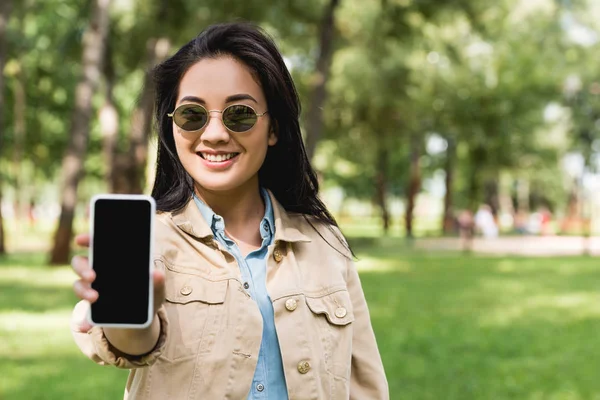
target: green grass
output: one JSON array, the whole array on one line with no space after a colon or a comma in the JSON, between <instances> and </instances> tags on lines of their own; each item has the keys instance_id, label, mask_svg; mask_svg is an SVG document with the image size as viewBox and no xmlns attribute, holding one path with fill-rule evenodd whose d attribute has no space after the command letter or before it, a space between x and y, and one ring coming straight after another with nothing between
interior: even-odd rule
<instances>
[{"instance_id":1,"label":"green grass","mask_svg":"<svg viewBox=\"0 0 600 400\"><path fill-rule=\"evenodd\" d=\"M597 377L600 355L597 337L600 331L600 269L595 258L506 258L467 256L456 253L422 253L406 249L400 240L389 239L378 244L356 247L362 280L389 381L392 399L490 399L567 400L600 399L600 381ZM68 325L71 308L76 300L70 291L74 276L68 267L52 268L42 266L45 254L18 254L0 261L0 399L20 400L45 399L121 399L127 373L114 368L97 366L80 354L71 338Z\"/></svg>"},{"instance_id":2,"label":"green grass","mask_svg":"<svg viewBox=\"0 0 600 400\"><path fill-rule=\"evenodd\" d=\"M70 311L77 300L70 289L75 276L68 267L52 268L43 266L46 254L18 254L0 260L0 398L9 400L94 399L101 400L122 398L127 372L113 368L97 366L81 354L72 341L69 326Z\"/></svg>"}]
</instances>

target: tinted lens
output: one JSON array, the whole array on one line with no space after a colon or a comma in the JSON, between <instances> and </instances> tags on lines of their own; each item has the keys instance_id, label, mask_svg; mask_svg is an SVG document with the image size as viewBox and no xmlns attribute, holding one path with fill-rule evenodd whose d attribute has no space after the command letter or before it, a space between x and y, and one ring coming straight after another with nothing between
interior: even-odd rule
<instances>
[{"instance_id":1,"label":"tinted lens","mask_svg":"<svg viewBox=\"0 0 600 400\"><path fill-rule=\"evenodd\" d=\"M256 112L250 107L242 105L232 105L223 111L223 121L226 127L232 131L237 132L244 132L249 130L256 124L257 118Z\"/></svg>"},{"instance_id":2,"label":"tinted lens","mask_svg":"<svg viewBox=\"0 0 600 400\"><path fill-rule=\"evenodd\" d=\"M185 131L196 131L202 129L206 124L208 118L208 114L207 110L200 106L196 105L185 105L185 106L178 107L173 116L175 124Z\"/></svg>"}]
</instances>

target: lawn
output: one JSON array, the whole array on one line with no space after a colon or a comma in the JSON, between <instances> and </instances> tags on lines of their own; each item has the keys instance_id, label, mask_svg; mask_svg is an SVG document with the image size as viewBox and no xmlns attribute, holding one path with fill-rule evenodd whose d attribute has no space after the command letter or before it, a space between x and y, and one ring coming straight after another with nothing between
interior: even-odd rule
<instances>
[{"instance_id":1,"label":"lawn","mask_svg":"<svg viewBox=\"0 0 600 400\"><path fill-rule=\"evenodd\" d=\"M392 399L502 399L557 400L600 399L600 379L596 376L600 363L600 349L596 337L600 331L600 268L595 258L503 258L467 256L456 253L423 253L406 249L399 239L378 244L368 243L356 248L364 287L389 381ZM127 372L108 367L99 367L80 354L72 342L68 326L70 309L76 300L71 291L73 275L68 267L54 269L43 266L44 258L40 253L14 255L0 261L0 399L14 400L57 399L121 399Z\"/></svg>"}]
</instances>

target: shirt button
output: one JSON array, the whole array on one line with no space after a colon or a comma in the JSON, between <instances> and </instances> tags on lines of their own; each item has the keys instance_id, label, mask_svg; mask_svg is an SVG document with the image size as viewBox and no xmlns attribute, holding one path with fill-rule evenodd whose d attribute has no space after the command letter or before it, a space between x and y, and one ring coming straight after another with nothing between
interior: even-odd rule
<instances>
[{"instance_id":1,"label":"shirt button","mask_svg":"<svg viewBox=\"0 0 600 400\"><path fill-rule=\"evenodd\" d=\"M243 286L244 286L245 289L249 289L250 286L249 286L248 282L244 282Z\"/></svg>"},{"instance_id":2,"label":"shirt button","mask_svg":"<svg viewBox=\"0 0 600 400\"><path fill-rule=\"evenodd\" d=\"M257 391L262 392L264 389L265 388L263 384L257 384L256 389Z\"/></svg>"},{"instance_id":3,"label":"shirt button","mask_svg":"<svg viewBox=\"0 0 600 400\"><path fill-rule=\"evenodd\" d=\"M309 362L307 361L303 361L299 362L297 367L299 372L302 374L304 374L308 373L311 367Z\"/></svg>"},{"instance_id":4,"label":"shirt button","mask_svg":"<svg viewBox=\"0 0 600 400\"><path fill-rule=\"evenodd\" d=\"M336 317L340 318L344 318L347 314L347 310L344 307L340 307L336 309L335 312Z\"/></svg>"},{"instance_id":5,"label":"shirt button","mask_svg":"<svg viewBox=\"0 0 600 400\"><path fill-rule=\"evenodd\" d=\"M181 288L180 293L185 296L186 296L192 293L193 289L189 286L185 286Z\"/></svg>"},{"instance_id":6,"label":"shirt button","mask_svg":"<svg viewBox=\"0 0 600 400\"><path fill-rule=\"evenodd\" d=\"M276 248L273 253L273 257L276 262L278 263L282 261L283 257L283 255L280 249L278 248Z\"/></svg>"},{"instance_id":7,"label":"shirt button","mask_svg":"<svg viewBox=\"0 0 600 400\"><path fill-rule=\"evenodd\" d=\"M288 299L285 304L286 309L289 311L294 311L297 307L297 301L294 299Z\"/></svg>"},{"instance_id":8,"label":"shirt button","mask_svg":"<svg viewBox=\"0 0 600 400\"><path fill-rule=\"evenodd\" d=\"M269 226L268 222L265 221L263 224L263 229L268 232L269 230Z\"/></svg>"}]
</instances>

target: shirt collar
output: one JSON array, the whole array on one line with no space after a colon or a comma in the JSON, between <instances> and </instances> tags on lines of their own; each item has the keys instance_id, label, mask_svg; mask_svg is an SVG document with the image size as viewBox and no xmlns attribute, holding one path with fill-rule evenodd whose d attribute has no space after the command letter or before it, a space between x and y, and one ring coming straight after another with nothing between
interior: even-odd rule
<instances>
[{"instance_id":1,"label":"shirt collar","mask_svg":"<svg viewBox=\"0 0 600 400\"><path fill-rule=\"evenodd\" d=\"M202 214L194 199L190 197L190 200L182 209L172 212L171 217L174 223L183 231L192 236L202 240L211 239L214 235L208 222L212 223L212 217L207 220ZM303 233L298 222L292 219L282 205L279 203L270 190L266 189L273 212L273 219L274 241L295 242L310 242L311 240L307 235Z\"/></svg>"},{"instance_id":2,"label":"shirt collar","mask_svg":"<svg viewBox=\"0 0 600 400\"><path fill-rule=\"evenodd\" d=\"M220 234L224 236L224 229L225 227L223 218L214 212L210 207L194 194L193 197L194 201L198 208L204 220L210 227L214 235ZM265 213L260 225L260 231L262 239L269 239L274 235L275 231L274 211L271 199L267 190L261 187L261 194L265 203Z\"/></svg>"}]
</instances>

